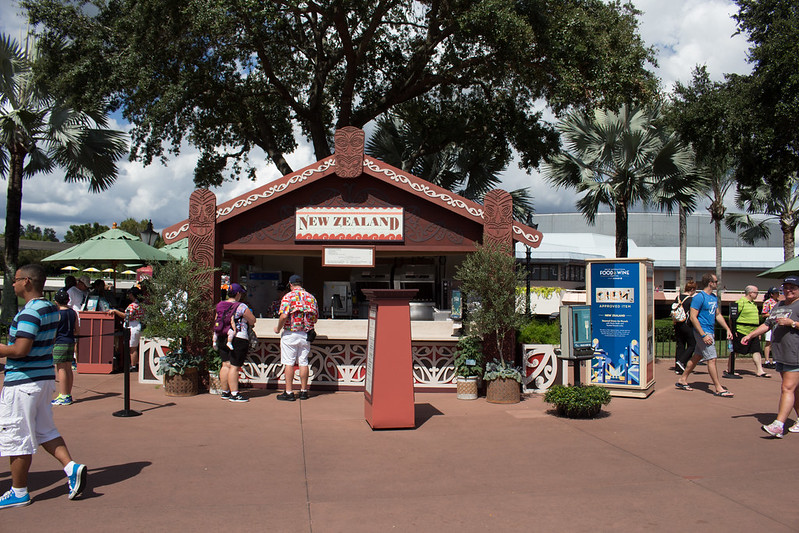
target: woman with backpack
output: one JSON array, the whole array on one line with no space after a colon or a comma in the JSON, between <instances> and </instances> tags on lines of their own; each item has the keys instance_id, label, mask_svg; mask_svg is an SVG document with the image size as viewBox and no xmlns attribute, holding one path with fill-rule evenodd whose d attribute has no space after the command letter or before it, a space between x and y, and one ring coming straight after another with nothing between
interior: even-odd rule
<instances>
[{"instance_id":1,"label":"woman with backpack","mask_svg":"<svg viewBox=\"0 0 799 533\"><path fill-rule=\"evenodd\" d=\"M696 340L694 334L694 329L688 317L690 312L691 301L696 291L696 284L692 281L688 281L685 285L684 292L679 295L672 306L672 310L671 314L673 321L676 342L675 363L675 373L682 374L688 361L691 359L695 348Z\"/></svg>"},{"instance_id":2,"label":"woman with backpack","mask_svg":"<svg viewBox=\"0 0 799 533\"><path fill-rule=\"evenodd\" d=\"M239 393L239 373L247 354L249 346L248 332L255 325L256 319L248 306L240 301L246 291L239 283L232 283L227 291L227 299L218 303L216 307L216 315L214 327L214 338L222 363L219 373L220 382L222 387L221 398L233 402L245 402L249 400ZM227 346L228 332L232 325L235 325L235 333L232 340L232 349Z\"/></svg>"}]
</instances>

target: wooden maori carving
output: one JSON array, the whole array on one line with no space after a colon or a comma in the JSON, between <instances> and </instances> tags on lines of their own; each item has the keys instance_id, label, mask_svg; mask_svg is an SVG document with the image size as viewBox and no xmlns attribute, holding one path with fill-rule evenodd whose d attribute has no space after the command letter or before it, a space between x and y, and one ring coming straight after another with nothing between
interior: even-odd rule
<instances>
[{"instance_id":1,"label":"wooden maori carving","mask_svg":"<svg viewBox=\"0 0 799 533\"><path fill-rule=\"evenodd\" d=\"M364 131L356 127L349 126L336 130L335 137L336 174L340 177L347 178L354 178L360 176L363 170L364 147L365 137Z\"/></svg>"},{"instance_id":2,"label":"wooden maori carving","mask_svg":"<svg viewBox=\"0 0 799 533\"><path fill-rule=\"evenodd\" d=\"M507 246L507 250L512 250L513 207L511 195L506 191L499 189L494 189L486 194L484 200L484 231L483 238L484 244L494 243L503 247Z\"/></svg>"},{"instance_id":3,"label":"wooden maori carving","mask_svg":"<svg viewBox=\"0 0 799 533\"><path fill-rule=\"evenodd\" d=\"M202 267L209 268L217 266L216 255L216 195L208 189L197 189L190 195L189 214L189 258ZM206 293L211 301L217 301L219 297L219 272L208 276L206 287Z\"/></svg>"}]
</instances>

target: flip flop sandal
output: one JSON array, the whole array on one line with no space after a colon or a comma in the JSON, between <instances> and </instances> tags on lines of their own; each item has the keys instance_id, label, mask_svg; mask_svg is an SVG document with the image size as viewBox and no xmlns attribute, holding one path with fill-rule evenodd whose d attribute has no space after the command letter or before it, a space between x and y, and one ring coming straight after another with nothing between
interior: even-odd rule
<instances>
[{"instance_id":1,"label":"flip flop sandal","mask_svg":"<svg viewBox=\"0 0 799 533\"><path fill-rule=\"evenodd\" d=\"M676 384L675 382L675 387L680 390L689 391L693 391L693 388L688 385L685 385L681 383L677 382Z\"/></svg>"},{"instance_id":2,"label":"flip flop sandal","mask_svg":"<svg viewBox=\"0 0 799 533\"><path fill-rule=\"evenodd\" d=\"M714 396L729 398L735 397L733 396L735 395L728 390L723 390L725 391L716 392L715 391Z\"/></svg>"}]
</instances>

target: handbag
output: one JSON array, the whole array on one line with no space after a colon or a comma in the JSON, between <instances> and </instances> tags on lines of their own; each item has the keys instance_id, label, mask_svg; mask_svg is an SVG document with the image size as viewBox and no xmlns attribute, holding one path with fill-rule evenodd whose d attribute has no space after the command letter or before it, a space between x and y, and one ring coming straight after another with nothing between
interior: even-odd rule
<instances>
[{"instance_id":1,"label":"handbag","mask_svg":"<svg viewBox=\"0 0 799 533\"><path fill-rule=\"evenodd\" d=\"M248 328L249 351L253 351L257 348L258 342L258 338L254 332L252 328Z\"/></svg>"},{"instance_id":2,"label":"handbag","mask_svg":"<svg viewBox=\"0 0 799 533\"><path fill-rule=\"evenodd\" d=\"M310 329L312 330L307 331L307 338L308 342L313 343L316 338L317 335L315 329Z\"/></svg>"}]
</instances>

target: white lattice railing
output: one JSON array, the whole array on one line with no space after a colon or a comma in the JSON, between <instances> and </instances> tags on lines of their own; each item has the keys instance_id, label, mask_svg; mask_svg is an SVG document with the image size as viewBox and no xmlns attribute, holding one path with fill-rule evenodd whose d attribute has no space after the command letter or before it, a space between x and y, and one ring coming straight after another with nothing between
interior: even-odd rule
<instances>
[{"instance_id":1,"label":"white lattice railing","mask_svg":"<svg viewBox=\"0 0 799 533\"><path fill-rule=\"evenodd\" d=\"M366 345L365 341L320 341L313 344L309 360L311 385L334 389L359 390L364 387L366 354ZM453 363L455 342L412 342L413 372L416 390L430 389L455 388L455 375ZM241 370L241 380L246 383L269 385L284 383L283 367L280 363L279 339L260 339L257 348L249 354ZM160 339L142 339L140 350L144 364L139 377L140 382L161 382L156 372L159 357L163 355L166 342Z\"/></svg>"}]
</instances>

